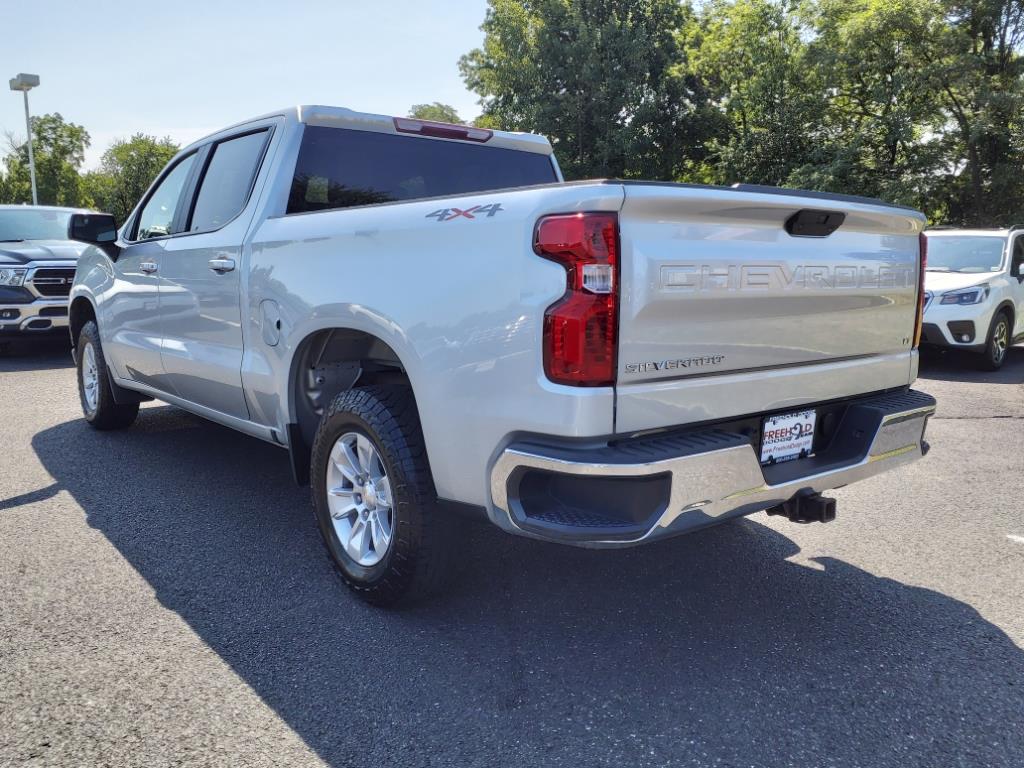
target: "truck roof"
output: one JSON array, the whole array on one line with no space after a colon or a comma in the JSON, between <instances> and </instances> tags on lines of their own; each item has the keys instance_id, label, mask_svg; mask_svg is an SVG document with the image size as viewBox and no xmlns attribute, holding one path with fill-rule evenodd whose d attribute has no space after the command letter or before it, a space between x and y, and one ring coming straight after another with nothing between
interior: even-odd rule
<instances>
[{"instance_id":1,"label":"truck roof","mask_svg":"<svg viewBox=\"0 0 1024 768\"><path fill-rule=\"evenodd\" d=\"M398 121L438 126L445 125L411 118L390 116L356 111L343 107L320 105L300 105L271 112L245 120L220 130L194 142L189 147L200 144L219 134L256 122L275 117L283 117L290 121L311 125L398 134L444 141L472 141L483 146L502 148L548 155L552 154L552 146L546 137L536 134L465 127L480 134L486 134L487 138L471 139L433 135L428 136L398 129Z\"/></svg>"}]
</instances>

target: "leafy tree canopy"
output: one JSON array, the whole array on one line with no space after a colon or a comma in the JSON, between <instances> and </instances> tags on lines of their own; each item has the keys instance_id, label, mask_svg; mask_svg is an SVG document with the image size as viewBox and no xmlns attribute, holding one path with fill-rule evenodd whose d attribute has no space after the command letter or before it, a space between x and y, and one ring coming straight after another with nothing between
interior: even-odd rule
<instances>
[{"instance_id":1,"label":"leafy tree canopy","mask_svg":"<svg viewBox=\"0 0 1024 768\"><path fill-rule=\"evenodd\" d=\"M678 34L691 22L692 10L675 0L491 0L483 26L485 37L483 47L467 53L459 63L466 85L480 96L484 112L481 124L544 133L553 140L563 171L570 177L639 177L674 178L704 154L703 145L718 117L707 108L706 95L686 73L686 53Z\"/></svg>"},{"instance_id":2,"label":"leafy tree canopy","mask_svg":"<svg viewBox=\"0 0 1024 768\"><path fill-rule=\"evenodd\" d=\"M455 124L462 124L463 121L456 110L450 105L435 101L435 102L427 104L418 104L414 105L410 108L408 116L416 119Z\"/></svg>"},{"instance_id":3,"label":"leafy tree canopy","mask_svg":"<svg viewBox=\"0 0 1024 768\"><path fill-rule=\"evenodd\" d=\"M93 206L113 214L119 222L124 221L155 178L180 148L168 137L160 139L137 132L131 139L115 141L102 157L98 170L85 174L84 185L92 201Z\"/></svg>"},{"instance_id":4,"label":"leafy tree canopy","mask_svg":"<svg viewBox=\"0 0 1024 768\"><path fill-rule=\"evenodd\" d=\"M693 4L685 0L489 0L483 45L461 58L460 68L467 86L478 94L483 111L478 124L539 132L550 136L567 178L618 176L726 184L743 181L868 195L920 207L935 221L978 225L1015 222L1024 216L1024 94L1024 5L1018 0L708 0Z\"/></svg>"},{"instance_id":5,"label":"leafy tree canopy","mask_svg":"<svg viewBox=\"0 0 1024 768\"><path fill-rule=\"evenodd\" d=\"M79 170L84 160L84 152L90 145L90 136L83 126L68 122L57 112L31 118L38 199L40 204L58 205L76 207L83 203ZM0 191L3 195L2 202L31 203L32 198L27 140L19 140L9 134L7 138L10 151L4 159L4 176Z\"/></svg>"},{"instance_id":6,"label":"leafy tree canopy","mask_svg":"<svg viewBox=\"0 0 1024 768\"><path fill-rule=\"evenodd\" d=\"M1019 224L1024 217L1024 8L1022 0L488 0L483 44L462 57L458 65L467 87L478 95L482 111L477 126L538 132L551 138L566 178L620 177L710 183L762 183L873 196L919 207L935 222L970 225ZM170 140L138 135L110 146L96 171L80 173L89 132L56 113L32 119L40 202L103 207L123 218L176 149ZM10 136L0 175L0 202L27 202L31 199L25 143ZM413 105L409 116L444 122L464 122L451 106L435 102Z\"/></svg>"}]
</instances>

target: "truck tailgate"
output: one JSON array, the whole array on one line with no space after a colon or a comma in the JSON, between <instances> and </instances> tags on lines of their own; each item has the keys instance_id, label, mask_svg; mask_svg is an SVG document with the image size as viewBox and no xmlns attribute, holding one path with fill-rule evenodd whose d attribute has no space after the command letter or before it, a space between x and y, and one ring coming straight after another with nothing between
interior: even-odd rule
<instances>
[{"instance_id":1,"label":"truck tailgate","mask_svg":"<svg viewBox=\"0 0 1024 768\"><path fill-rule=\"evenodd\" d=\"M621 216L621 304L617 390L617 430L630 431L765 411L774 408L909 384L919 276L919 234L925 223L922 214L873 202L762 189L689 187L678 185L626 184ZM813 237L787 231L787 221L799 214L801 222L811 222ZM824 236L812 226L826 216L839 228Z\"/></svg>"}]
</instances>

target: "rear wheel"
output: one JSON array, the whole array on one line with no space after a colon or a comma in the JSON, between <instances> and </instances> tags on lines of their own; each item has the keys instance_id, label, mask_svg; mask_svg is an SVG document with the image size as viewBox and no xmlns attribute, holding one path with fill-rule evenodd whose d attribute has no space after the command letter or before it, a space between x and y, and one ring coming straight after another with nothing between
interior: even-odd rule
<instances>
[{"instance_id":1,"label":"rear wheel","mask_svg":"<svg viewBox=\"0 0 1024 768\"><path fill-rule=\"evenodd\" d=\"M1005 361L1009 346L1010 332L1010 323L1008 315L1004 312L999 312L993 321L986 341L986 345L980 361L980 367L984 370L994 371L1000 369Z\"/></svg>"},{"instance_id":2,"label":"rear wheel","mask_svg":"<svg viewBox=\"0 0 1024 768\"><path fill-rule=\"evenodd\" d=\"M139 408L139 403L120 404L115 401L99 336L98 327L94 321L90 321L85 324L80 333L77 348L77 376L80 400L86 421L96 429L107 430L126 428L135 421Z\"/></svg>"},{"instance_id":3,"label":"rear wheel","mask_svg":"<svg viewBox=\"0 0 1024 768\"><path fill-rule=\"evenodd\" d=\"M348 390L336 396L320 423L312 448L311 483L316 520L330 559L346 585L365 601L386 606L419 598L439 588L449 571L449 551L453 543L454 527L444 514L440 514L412 393L408 388L375 386Z\"/></svg>"}]
</instances>

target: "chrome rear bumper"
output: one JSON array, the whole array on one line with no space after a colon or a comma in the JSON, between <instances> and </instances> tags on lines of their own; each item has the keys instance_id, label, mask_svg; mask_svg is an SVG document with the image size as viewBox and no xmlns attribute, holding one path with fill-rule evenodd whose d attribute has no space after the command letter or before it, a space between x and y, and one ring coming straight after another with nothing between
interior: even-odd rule
<instances>
[{"instance_id":1,"label":"chrome rear bumper","mask_svg":"<svg viewBox=\"0 0 1024 768\"><path fill-rule=\"evenodd\" d=\"M901 393L856 400L846 410L827 448L810 458L762 468L749 436L712 429L656 436L589 448L553 447L531 442L516 443L503 450L492 468L490 519L506 531L536 538L590 547L623 547L672 536L779 505L797 496L835 489L916 460L927 451L924 435L927 419L936 411L933 397L911 390Z\"/></svg>"}]
</instances>

